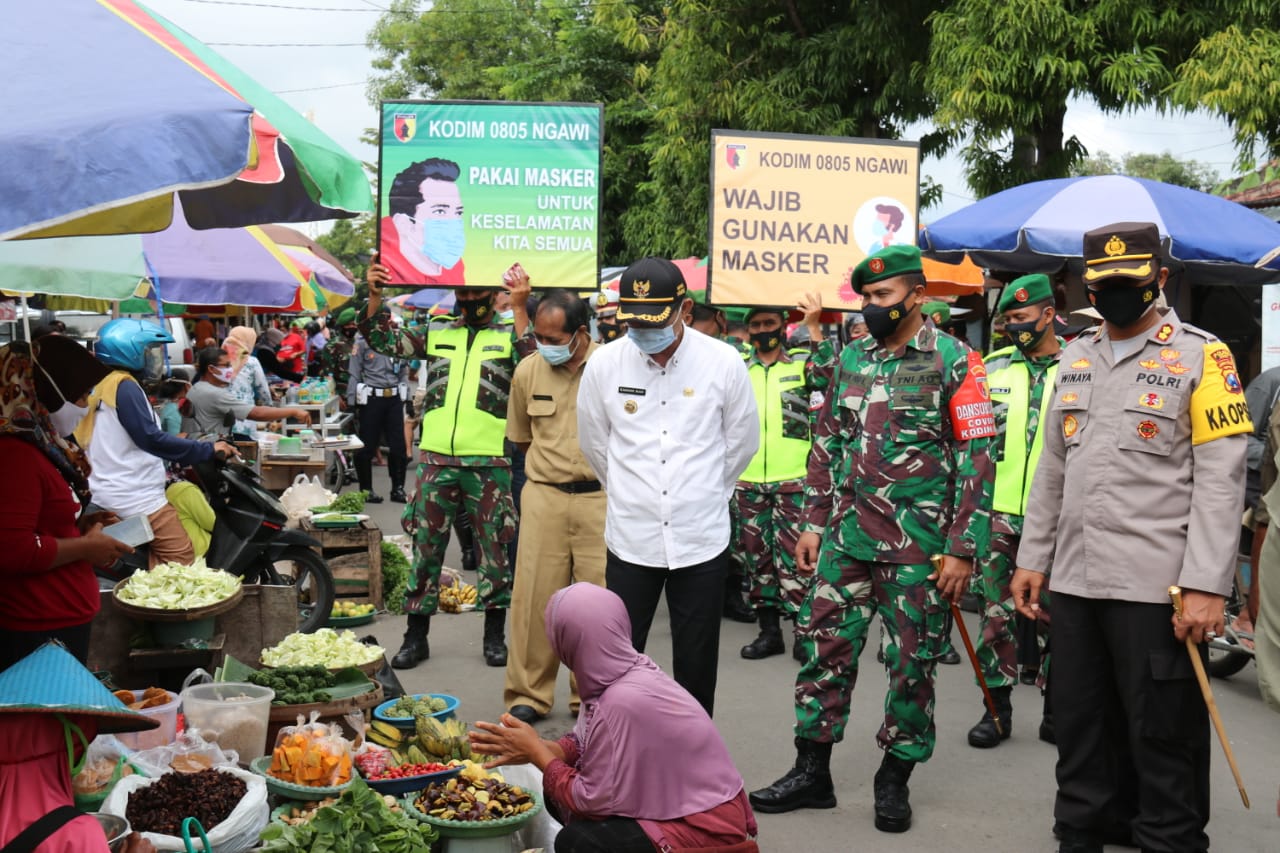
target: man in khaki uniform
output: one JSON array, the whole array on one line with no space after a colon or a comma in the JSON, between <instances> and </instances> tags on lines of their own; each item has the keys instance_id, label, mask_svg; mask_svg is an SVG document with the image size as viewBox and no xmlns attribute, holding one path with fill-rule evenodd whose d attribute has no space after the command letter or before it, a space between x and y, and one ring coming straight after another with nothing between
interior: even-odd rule
<instances>
[{"instance_id":1,"label":"man in khaki uniform","mask_svg":"<svg viewBox=\"0 0 1280 853\"><path fill-rule=\"evenodd\" d=\"M1232 585L1250 419L1238 375L1228 346L1155 304L1166 277L1156 225L1119 222L1084 235L1084 279L1090 301L1104 319L1101 328L1070 343L1062 356L1044 429L1045 444L1031 489L1011 592L1020 613L1035 619L1043 580L1051 569L1053 676L1051 703L1058 743L1056 818L1062 853L1101 853L1103 843L1128 843L1148 851L1204 852L1209 847L1209 720L1183 640L1223 631L1224 599ZM1167 589L1175 584L1184 588L1184 614L1174 618Z\"/></svg>"},{"instance_id":2,"label":"man in khaki uniform","mask_svg":"<svg viewBox=\"0 0 1280 853\"><path fill-rule=\"evenodd\" d=\"M565 290L551 290L539 300L533 327L539 353L520 362L512 379L505 435L526 454L527 481L522 491L521 524L511 608L511 640L503 700L512 715L529 724L547 715L552 706L559 662L545 634L544 611L553 593L579 580L604 586L606 557L605 536L606 495L578 447L577 393L586 360L601 346L590 338L588 307L577 295ZM570 710L576 713L579 703L575 681L571 678Z\"/></svg>"}]
</instances>

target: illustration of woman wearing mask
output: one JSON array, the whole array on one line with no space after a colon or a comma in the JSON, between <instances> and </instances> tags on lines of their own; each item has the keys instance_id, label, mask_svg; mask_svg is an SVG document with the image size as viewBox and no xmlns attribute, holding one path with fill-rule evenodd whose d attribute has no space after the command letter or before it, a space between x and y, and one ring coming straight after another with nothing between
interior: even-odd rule
<instances>
[{"instance_id":1,"label":"illustration of woman wearing mask","mask_svg":"<svg viewBox=\"0 0 1280 853\"><path fill-rule=\"evenodd\" d=\"M462 203L457 182L461 170L456 162L438 158L430 158L410 166L398 174L392 182L388 202L390 214L382 219L380 262L391 270L392 284L462 285L466 283L462 256L465 246Z\"/></svg>"},{"instance_id":2,"label":"illustration of woman wearing mask","mask_svg":"<svg viewBox=\"0 0 1280 853\"><path fill-rule=\"evenodd\" d=\"M876 221L872 228L872 233L875 240L869 252L874 252L886 247L895 242L897 233L902 227L905 217L904 211L892 204L876 204Z\"/></svg>"}]
</instances>

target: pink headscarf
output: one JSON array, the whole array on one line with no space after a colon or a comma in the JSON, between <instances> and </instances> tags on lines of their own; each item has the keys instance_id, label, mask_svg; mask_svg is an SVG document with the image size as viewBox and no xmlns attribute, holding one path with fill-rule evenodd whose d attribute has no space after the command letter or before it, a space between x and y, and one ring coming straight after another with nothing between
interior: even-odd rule
<instances>
[{"instance_id":1,"label":"pink headscarf","mask_svg":"<svg viewBox=\"0 0 1280 853\"><path fill-rule=\"evenodd\" d=\"M63 724L52 714L40 713L20 714L5 714L0 723L0 847L4 846L29 825L59 806L75 804ZM103 832L95 820L86 815L67 823L36 849L44 850L88 852L108 850ZM90 717L71 716L70 721L81 727L87 739L92 739L96 730L95 721Z\"/></svg>"},{"instance_id":2,"label":"pink headscarf","mask_svg":"<svg viewBox=\"0 0 1280 853\"><path fill-rule=\"evenodd\" d=\"M554 594L545 613L546 630L554 652L575 674L583 706L574 731L581 750L572 792L576 803L585 813L656 821L676 819L714 808L738 796L745 786L722 738L702 706L646 656L635 651L631 642L631 628L625 605L616 594L594 584L576 583Z\"/></svg>"}]
</instances>

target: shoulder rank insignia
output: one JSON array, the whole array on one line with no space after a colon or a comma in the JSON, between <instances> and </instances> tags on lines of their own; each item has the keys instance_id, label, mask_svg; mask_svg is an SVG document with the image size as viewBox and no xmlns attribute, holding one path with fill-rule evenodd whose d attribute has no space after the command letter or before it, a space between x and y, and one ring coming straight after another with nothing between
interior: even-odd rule
<instances>
[{"instance_id":1,"label":"shoulder rank insignia","mask_svg":"<svg viewBox=\"0 0 1280 853\"><path fill-rule=\"evenodd\" d=\"M1155 339L1163 343L1169 341L1172 337L1175 331L1173 325L1169 323L1164 323L1155 334Z\"/></svg>"}]
</instances>

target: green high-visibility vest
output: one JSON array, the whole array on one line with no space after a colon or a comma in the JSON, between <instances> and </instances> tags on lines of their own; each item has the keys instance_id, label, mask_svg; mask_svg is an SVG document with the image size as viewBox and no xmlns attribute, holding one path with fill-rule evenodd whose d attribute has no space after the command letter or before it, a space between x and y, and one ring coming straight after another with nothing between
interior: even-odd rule
<instances>
[{"instance_id":1,"label":"green high-visibility vest","mask_svg":"<svg viewBox=\"0 0 1280 853\"><path fill-rule=\"evenodd\" d=\"M477 330L468 346L468 327L462 326L431 330L427 335L426 360L428 399L423 416L421 450L456 456L503 456L507 406L514 363L511 331L506 326ZM439 393L438 384L445 383L443 397Z\"/></svg>"},{"instance_id":2,"label":"green high-visibility vest","mask_svg":"<svg viewBox=\"0 0 1280 853\"><path fill-rule=\"evenodd\" d=\"M1058 364L1051 364L1042 387L1041 398L1037 401L1030 400L1030 373L1026 361L1009 361L1005 366L992 370L987 377L993 405L1007 405L1000 440L1002 444L996 465L993 506L996 511L1019 516L1024 515L1033 475L1043 448L1044 430ZM1029 448L1027 442L1028 413L1032 405L1039 405L1038 429ZM991 353L985 360L989 363L1005 358L1015 351L1015 347L1007 347Z\"/></svg>"},{"instance_id":3,"label":"green high-visibility vest","mask_svg":"<svg viewBox=\"0 0 1280 853\"><path fill-rule=\"evenodd\" d=\"M738 479L751 483L772 483L804 478L811 441L809 413L809 395L805 374L806 356L788 362L779 361L767 367L757 362L749 364L748 371L756 401L760 426L760 448Z\"/></svg>"}]
</instances>

